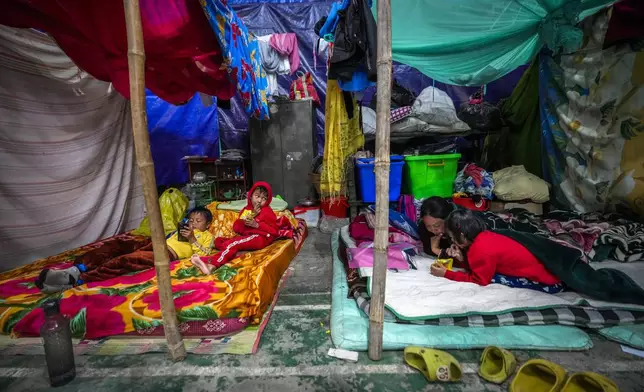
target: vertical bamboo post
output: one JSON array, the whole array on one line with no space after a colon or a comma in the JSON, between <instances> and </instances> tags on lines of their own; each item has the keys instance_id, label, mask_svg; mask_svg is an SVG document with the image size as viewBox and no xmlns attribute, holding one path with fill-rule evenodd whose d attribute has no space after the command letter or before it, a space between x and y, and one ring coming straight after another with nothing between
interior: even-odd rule
<instances>
[{"instance_id":1,"label":"vertical bamboo post","mask_svg":"<svg viewBox=\"0 0 644 392\"><path fill-rule=\"evenodd\" d=\"M383 334L385 287L386 282L389 208L390 139L391 77L392 60L391 37L391 9L390 0L377 0L377 26L378 30L377 51L377 113L375 166L376 184L376 220L374 244L374 263L372 281L372 300L370 310L368 353L371 360L381 360Z\"/></svg>"},{"instance_id":2,"label":"vertical bamboo post","mask_svg":"<svg viewBox=\"0 0 644 392\"><path fill-rule=\"evenodd\" d=\"M168 255L158 199L158 195L153 163L150 150L145 101L145 57L139 0L124 0L128 47L128 60L130 91L130 99L133 133L137 164L142 182L147 213L149 219L160 302L164 327L170 358L175 361L184 360L186 352L182 337L178 327L176 313L173 300Z\"/></svg>"}]
</instances>

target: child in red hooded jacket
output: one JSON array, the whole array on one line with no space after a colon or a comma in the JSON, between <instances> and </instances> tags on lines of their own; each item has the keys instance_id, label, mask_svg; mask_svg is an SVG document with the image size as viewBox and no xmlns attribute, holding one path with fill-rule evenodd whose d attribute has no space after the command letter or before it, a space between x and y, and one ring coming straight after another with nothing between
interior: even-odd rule
<instances>
[{"instance_id":1,"label":"child in red hooded jacket","mask_svg":"<svg viewBox=\"0 0 644 392\"><path fill-rule=\"evenodd\" d=\"M215 239L215 248L221 252L213 256L201 257L196 255L191 258L191 262L195 265L205 274L210 274L213 270L227 263L234 258L239 251L246 251L259 250L265 248L278 238L284 235L284 231L279 229L282 225L271 208L272 193L270 185L264 182L256 182L248 193L248 205L240 211L239 218L233 223L233 230L239 235L232 238L219 237Z\"/></svg>"}]
</instances>

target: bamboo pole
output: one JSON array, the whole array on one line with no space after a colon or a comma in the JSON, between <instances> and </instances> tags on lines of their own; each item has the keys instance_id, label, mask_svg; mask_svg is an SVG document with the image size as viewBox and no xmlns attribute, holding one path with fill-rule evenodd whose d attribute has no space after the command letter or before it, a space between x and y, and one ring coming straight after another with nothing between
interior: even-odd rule
<instances>
[{"instance_id":1,"label":"bamboo pole","mask_svg":"<svg viewBox=\"0 0 644 392\"><path fill-rule=\"evenodd\" d=\"M139 0L124 0L128 47L128 60L130 91L130 99L133 133L137 164L142 182L147 213L150 225L155 267L158 285L158 292L164 325L164 329L170 358L175 361L184 360L186 352L182 337L178 327L176 312L173 300L168 255L158 199L158 195L153 163L150 150L145 101L145 57Z\"/></svg>"},{"instance_id":2,"label":"bamboo pole","mask_svg":"<svg viewBox=\"0 0 644 392\"><path fill-rule=\"evenodd\" d=\"M368 353L371 360L381 360L384 318L384 307L387 261L389 209L390 138L391 76L392 61L391 42L391 9L390 0L378 0L377 7L377 26L378 30L377 51L377 115L375 168L376 182L376 220L374 244L374 263L372 281L372 298L370 310Z\"/></svg>"}]
</instances>

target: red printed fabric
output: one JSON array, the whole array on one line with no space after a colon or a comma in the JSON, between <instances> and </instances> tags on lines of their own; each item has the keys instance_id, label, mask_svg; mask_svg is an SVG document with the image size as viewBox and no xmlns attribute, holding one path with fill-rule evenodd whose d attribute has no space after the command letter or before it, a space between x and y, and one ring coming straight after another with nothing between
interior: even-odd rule
<instances>
[{"instance_id":1,"label":"red printed fabric","mask_svg":"<svg viewBox=\"0 0 644 392\"><path fill-rule=\"evenodd\" d=\"M221 68L222 60L221 51L214 34L198 2L186 0L140 0L146 62L146 87L165 101L175 104L185 103L198 91L227 101L236 93L235 86L228 80L225 68ZM127 54L127 41L123 1L51 0L6 0L3 4L3 11L0 15L0 24L21 28L34 28L51 34L62 49L79 67L99 80L113 83L115 89L126 98L130 97Z\"/></svg>"}]
</instances>

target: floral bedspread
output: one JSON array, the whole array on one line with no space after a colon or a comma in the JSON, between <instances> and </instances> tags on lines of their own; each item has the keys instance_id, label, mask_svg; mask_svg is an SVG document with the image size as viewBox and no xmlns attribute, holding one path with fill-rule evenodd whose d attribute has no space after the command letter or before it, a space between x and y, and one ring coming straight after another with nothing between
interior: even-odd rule
<instances>
[{"instance_id":1,"label":"floral bedspread","mask_svg":"<svg viewBox=\"0 0 644 392\"><path fill-rule=\"evenodd\" d=\"M277 214L286 215L294 226L296 235L293 240L279 240L262 250L243 254L227 265L220 268L212 275L202 275L187 259L170 263L175 305L179 323L235 318L258 322L272 300L281 277L303 243L307 231L304 222L295 219L288 210ZM61 312L69 318L73 334L77 337L97 338L147 330L162 324L156 275L153 269L99 282L89 283L58 294L61 298ZM50 297L41 293L33 283L43 267L66 268L77 257L107 241L116 241L123 236L133 236L126 233L44 259L0 275L0 332L16 337L37 336L44 317L40 304ZM217 210L215 204L209 206L215 217L210 230L217 236L233 236L232 225L237 216L237 212ZM148 238L140 236L136 239L148 243Z\"/></svg>"}]
</instances>

